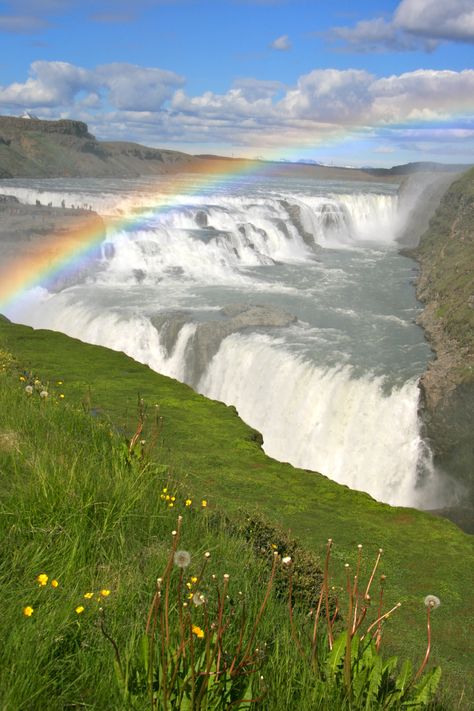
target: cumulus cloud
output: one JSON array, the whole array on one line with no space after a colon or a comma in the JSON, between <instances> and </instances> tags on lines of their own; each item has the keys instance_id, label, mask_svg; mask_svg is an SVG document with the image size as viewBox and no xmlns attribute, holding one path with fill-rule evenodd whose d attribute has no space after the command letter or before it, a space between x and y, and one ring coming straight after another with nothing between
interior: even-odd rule
<instances>
[{"instance_id":1,"label":"cumulus cloud","mask_svg":"<svg viewBox=\"0 0 474 711\"><path fill-rule=\"evenodd\" d=\"M171 97L177 87L183 85L184 79L175 73L155 68L148 68L122 63L103 65L91 71L65 62L35 61L31 66L30 77L23 83L14 83L6 87L0 87L0 103L14 107L56 107L60 109L72 105L79 94L93 95L90 101L97 105L99 95L116 109L141 111L152 110L159 110L165 100Z\"/></svg>"},{"instance_id":2,"label":"cumulus cloud","mask_svg":"<svg viewBox=\"0 0 474 711\"><path fill-rule=\"evenodd\" d=\"M287 86L277 81L263 81L252 78L240 78L224 93L207 91L197 96L190 96L184 88L184 78L175 73L157 68L118 63L87 69L62 62L39 62L32 63L29 77L23 82L0 87L0 103L16 113L23 109L34 109L39 116L82 118L104 139L124 138L154 145L168 145L224 145L248 148L255 146L259 152L274 148L315 144L323 140L360 131L373 134L382 146L389 147L402 140L418 145L437 142L454 147L464 142L473 142L473 125L461 116L472 117L472 98L474 94L474 70L454 71L422 70L381 77L359 70L317 69L299 77L295 85ZM431 133L420 133L415 140L402 126L409 122L418 128L436 125Z\"/></svg>"},{"instance_id":3,"label":"cumulus cloud","mask_svg":"<svg viewBox=\"0 0 474 711\"><path fill-rule=\"evenodd\" d=\"M271 48L280 51L287 51L291 49L291 43L289 39L288 35L282 35L274 40L270 45Z\"/></svg>"},{"instance_id":4,"label":"cumulus cloud","mask_svg":"<svg viewBox=\"0 0 474 711\"><path fill-rule=\"evenodd\" d=\"M447 2L440 2L440 0L402 0L394 15L394 24L404 30L413 34L435 38L474 42L474 6L472 0L451 0Z\"/></svg>"},{"instance_id":5,"label":"cumulus cloud","mask_svg":"<svg viewBox=\"0 0 474 711\"><path fill-rule=\"evenodd\" d=\"M422 48L426 51L433 51L441 41L458 41L474 43L474 9L472 0L452 0L448 3L437 0L401 0L390 20L380 17L361 21L352 26L334 27L329 34L330 39L342 42L345 47L361 52L376 51L404 51Z\"/></svg>"}]
</instances>

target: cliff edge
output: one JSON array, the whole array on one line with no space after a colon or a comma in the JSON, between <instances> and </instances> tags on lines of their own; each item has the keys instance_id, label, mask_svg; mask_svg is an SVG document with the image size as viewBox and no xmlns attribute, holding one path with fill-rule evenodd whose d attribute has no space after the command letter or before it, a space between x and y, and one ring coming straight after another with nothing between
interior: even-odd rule
<instances>
[{"instance_id":1,"label":"cliff edge","mask_svg":"<svg viewBox=\"0 0 474 711\"><path fill-rule=\"evenodd\" d=\"M431 362L420 383L426 432L433 449L435 466L450 475L459 483L462 496L462 526L474 534L474 439L472 435L474 416L474 168L454 181L441 200L440 204L418 246L410 252L420 263L420 274L417 285L417 296L425 305L420 321L437 357Z\"/></svg>"},{"instance_id":2,"label":"cliff edge","mask_svg":"<svg viewBox=\"0 0 474 711\"><path fill-rule=\"evenodd\" d=\"M186 169L196 161L195 157L176 151L150 148L129 142L101 142L89 133L87 125L81 121L65 120L52 121L4 116L0 116L0 178L85 177L137 177L143 175L156 175Z\"/></svg>"}]
</instances>

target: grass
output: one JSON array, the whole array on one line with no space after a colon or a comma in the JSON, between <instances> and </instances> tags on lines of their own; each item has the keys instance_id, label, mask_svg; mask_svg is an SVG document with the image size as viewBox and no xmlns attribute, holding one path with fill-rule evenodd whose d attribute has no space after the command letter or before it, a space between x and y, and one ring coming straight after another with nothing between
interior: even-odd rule
<instances>
[{"instance_id":1,"label":"grass","mask_svg":"<svg viewBox=\"0 0 474 711\"><path fill-rule=\"evenodd\" d=\"M234 409L206 399L184 385L157 374L120 353L93 346L47 331L37 331L0 320L0 347L15 355L17 367L38 375L51 393L46 402L26 397L22 383L0 374L0 447L2 564L0 568L4 619L11 633L2 651L0 681L3 709L121 708L118 693L110 684L111 650L96 628L97 618L87 610L79 616L73 611L86 591L112 590L106 601L108 622L121 647L126 647L141 628L154 581L165 563L177 511L185 517L184 542L198 559L209 548L217 575L228 572L246 595L266 576L265 568L244 535L231 532L245 511L258 510L271 520L276 520L308 550L321 557L328 537L334 539L333 570L339 584L343 583L344 562L355 564L359 542L367 552L367 560L373 560L379 547L384 548L383 571L387 576L386 606L403 602L396 619L386 627L385 648L414 662L415 669L422 661L425 648L424 596L433 593L443 601L434 618L431 664L441 664L448 708L468 709L474 700L472 674L474 647L472 636L474 569L474 540L449 522L414 510L386 506L323 477L268 458L260 448L258 434L239 419ZM272 662L264 677L273 679L267 708L291 708L300 694L300 708L311 708L309 673L289 651L292 647L285 607L275 601L262 629L262 638L272 640ZM161 417L154 466L131 472L119 443L136 430L138 395L148 404L148 422ZM60 581L59 589L41 588L33 581L42 571ZM163 487L175 487L179 503L171 508L161 498ZM154 436L151 424L141 434L146 448ZM27 605L37 608L31 618L24 618L20 610ZM212 513L218 509L225 514L216 525ZM188 496L196 502L189 511L184 502Z\"/></svg>"}]
</instances>

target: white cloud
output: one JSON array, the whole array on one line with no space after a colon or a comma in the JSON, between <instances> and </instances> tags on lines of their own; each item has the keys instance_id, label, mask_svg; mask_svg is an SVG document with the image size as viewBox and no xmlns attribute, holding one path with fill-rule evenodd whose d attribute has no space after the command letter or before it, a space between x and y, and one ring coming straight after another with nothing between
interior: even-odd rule
<instances>
[{"instance_id":1,"label":"white cloud","mask_svg":"<svg viewBox=\"0 0 474 711\"><path fill-rule=\"evenodd\" d=\"M344 42L349 49L362 52L377 51L402 51L422 48L426 51L431 51L436 48L440 41L453 41L474 42L474 9L472 0L452 0L448 2L440 0L401 0L391 19L387 20L381 17L360 21L353 26L334 27L329 34L330 39Z\"/></svg>"},{"instance_id":2,"label":"white cloud","mask_svg":"<svg viewBox=\"0 0 474 711\"><path fill-rule=\"evenodd\" d=\"M438 39L447 39L474 42L474 6L472 0L449 0L449 2L438 0L402 0L394 15L394 24L407 32L417 35L426 36Z\"/></svg>"},{"instance_id":3,"label":"white cloud","mask_svg":"<svg viewBox=\"0 0 474 711\"><path fill-rule=\"evenodd\" d=\"M280 51L287 51L291 49L291 43L289 39L288 35L285 34L275 39L270 45L271 48Z\"/></svg>"},{"instance_id":4,"label":"white cloud","mask_svg":"<svg viewBox=\"0 0 474 711\"><path fill-rule=\"evenodd\" d=\"M382 77L359 70L318 69L301 76L293 86L286 86L279 82L241 78L226 92L220 94L209 91L191 97L184 89L184 79L175 73L160 69L126 64L112 64L86 69L63 62L43 62L32 63L30 75L24 83L14 83L0 88L0 103L16 113L27 107L44 118L61 116L86 120L101 139L127 139L160 146L225 145L260 153L273 149L286 149L291 146L315 145L319 142L362 131L366 136L371 132L380 143L382 152L401 141L419 145L427 143L449 145L451 151L463 142L472 144L472 124L459 116L471 117L474 92L474 70L454 71L423 70ZM432 132L410 137L403 124L412 122L420 132L431 125Z\"/></svg>"},{"instance_id":5,"label":"white cloud","mask_svg":"<svg viewBox=\"0 0 474 711\"><path fill-rule=\"evenodd\" d=\"M78 95L84 93L93 95L90 100L97 106L99 94L117 109L142 111L151 110L159 110L164 102L173 95L175 89L183 84L184 79L175 73L155 68L148 68L122 63L103 65L94 70L87 70L65 62L36 61L31 65L30 76L25 83L14 83L6 87L0 87L0 100L3 104L12 106L47 107L55 106L59 108L71 106Z\"/></svg>"},{"instance_id":6,"label":"white cloud","mask_svg":"<svg viewBox=\"0 0 474 711\"><path fill-rule=\"evenodd\" d=\"M114 63L97 67L96 74L99 84L108 89L108 101L117 108L123 110L148 111L159 110L163 103L173 95L176 88L184 84L184 79L173 72L155 68L149 68L123 63Z\"/></svg>"}]
</instances>

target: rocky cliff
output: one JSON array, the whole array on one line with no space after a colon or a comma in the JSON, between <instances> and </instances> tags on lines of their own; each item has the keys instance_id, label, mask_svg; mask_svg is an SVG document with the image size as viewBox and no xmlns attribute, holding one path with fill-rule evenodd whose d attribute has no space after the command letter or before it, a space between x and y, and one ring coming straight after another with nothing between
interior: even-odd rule
<instances>
[{"instance_id":1,"label":"rocky cliff","mask_svg":"<svg viewBox=\"0 0 474 711\"><path fill-rule=\"evenodd\" d=\"M459 512L464 527L474 533L474 440L473 433L474 411L474 169L471 169L452 184L445 194L419 245L412 253L420 262L421 268L417 286L418 297L426 304L420 320L436 355L421 380L424 418L428 437L431 442L437 467L452 476L459 487L462 498L461 507L464 511L452 512L454 520Z\"/></svg>"},{"instance_id":2,"label":"rocky cliff","mask_svg":"<svg viewBox=\"0 0 474 711\"><path fill-rule=\"evenodd\" d=\"M175 151L147 148L138 144L123 142L100 142L89 132L86 123L69 120L50 121L0 116L0 178L25 177L134 177L142 175L162 174L180 169L185 170L197 160L192 156Z\"/></svg>"}]
</instances>

